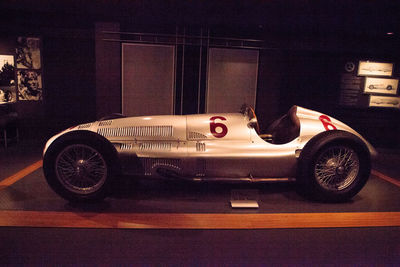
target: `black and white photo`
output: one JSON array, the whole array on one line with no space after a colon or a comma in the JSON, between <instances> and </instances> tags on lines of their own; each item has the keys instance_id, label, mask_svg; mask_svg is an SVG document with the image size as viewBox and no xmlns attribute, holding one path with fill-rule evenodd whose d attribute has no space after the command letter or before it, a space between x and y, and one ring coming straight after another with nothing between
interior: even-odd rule
<instances>
[{"instance_id":1,"label":"black and white photo","mask_svg":"<svg viewBox=\"0 0 400 267\"><path fill-rule=\"evenodd\" d=\"M18 44L16 50L16 63L18 69L40 69L41 67L40 41L40 38L21 37L17 37L17 42Z\"/></svg>"},{"instance_id":2,"label":"black and white photo","mask_svg":"<svg viewBox=\"0 0 400 267\"><path fill-rule=\"evenodd\" d=\"M17 72L18 80L18 96L19 100L41 100L42 98L42 85L41 74L36 71L20 70Z\"/></svg>"}]
</instances>

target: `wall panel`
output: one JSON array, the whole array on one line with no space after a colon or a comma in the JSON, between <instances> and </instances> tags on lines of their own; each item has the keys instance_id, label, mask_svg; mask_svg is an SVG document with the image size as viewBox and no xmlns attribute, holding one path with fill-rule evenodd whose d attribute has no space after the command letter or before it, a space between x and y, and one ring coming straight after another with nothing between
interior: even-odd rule
<instances>
[{"instance_id":1,"label":"wall panel","mask_svg":"<svg viewBox=\"0 0 400 267\"><path fill-rule=\"evenodd\" d=\"M244 103L255 107L258 69L259 50L237 49L215 48L209 48L207 94L207 112L237 112Z\"/></svg>"},{"instance_id":2,"label":"wall panel","mask_svg":"<svg viewBox=\"0 0 400 267\"><path fill-rule=\"evenodd\" d=\"M174 97L175 75L175 46L159 45L131 44L122 44L122 113L127 116L144 115L161 115L174 113Z\"/></svg>"}]
</instances>

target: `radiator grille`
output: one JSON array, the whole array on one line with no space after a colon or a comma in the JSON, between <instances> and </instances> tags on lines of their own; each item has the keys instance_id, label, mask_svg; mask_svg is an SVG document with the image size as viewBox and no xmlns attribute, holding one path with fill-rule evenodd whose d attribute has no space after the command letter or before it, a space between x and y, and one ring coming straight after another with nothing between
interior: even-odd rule
<instances>
[{"instance_id":1,"label":"radiator grille","mask_svg":"<svg viewBox=\"0 0 400 267\"><path fill-rule=\"evenodd\" d=\"M102 128L97 130L98 134L99 134L106 137L119 137L123 136L142 137L148 136L151 137L172 137L173 135L173 127L171 126L135 126L131 127L109 128Z\"/></svg>"}]
</instances>

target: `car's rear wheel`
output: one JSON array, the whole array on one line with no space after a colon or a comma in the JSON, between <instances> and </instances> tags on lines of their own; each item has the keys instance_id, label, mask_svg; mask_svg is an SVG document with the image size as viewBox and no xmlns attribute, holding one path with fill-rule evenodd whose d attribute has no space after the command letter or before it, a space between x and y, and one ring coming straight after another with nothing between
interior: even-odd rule
<instances>
[{"instance_id":1,"label":"car's rear wheel","mask_svg":"<svg viewBox=\"0 0 400 267\"><path fill-rule=\"evenodd\" d=\"M103 199L108 195L110 186L114 173L111 154L105 147L97 142L83 139L79 140L70 140L64 143L60 143L56 144L47 151L44 159L43 166L46 179L51 188L62 197L70 201L76 202L89 201L98 201Z\"/></svg>"},{"instance_id":2,"label":"car's rear wheel","mask_svg":"<svg viewBox=\"0 0 400 267\"><path fill-rule=\"evenodd\" d=\"M349 200L360 191L367 181L370 174L370 163L369 152L357 137L351 134L340 131L329 131L318 137L305 147L302 153L299 164L299 187L301 191L311 198L323 201L338 202Z\"/></svg>"},{"instance_id":3,"label":"car's rear wheel","mask_svg":"<svg viewBox=\"0 0 400 267\"><path fill-rule=\"evenodd\" d=\"M330 191L338 191L343 190L350 186L356 179L360 169L360 164L358 155L351 147L345 146L329 146L323 149L319 154L314 165L314 176L319 185L324 189Z\"/></svg>"}]
</instances>

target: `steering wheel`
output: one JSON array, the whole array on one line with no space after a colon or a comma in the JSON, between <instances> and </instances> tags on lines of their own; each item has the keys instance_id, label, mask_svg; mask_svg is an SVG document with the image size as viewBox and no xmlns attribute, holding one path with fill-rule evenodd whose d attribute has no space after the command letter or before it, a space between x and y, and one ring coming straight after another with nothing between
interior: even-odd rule
<instances>
[{"instance_id":1,"label":"steering wheel","mask_svg":"<svg viewBox=\"0 0 400 267\"><path fill-rule=\"evenodd\" d=\"M255 131L256 129L257 134L260 134L260 127L258 122L257 117L254 110L251 106L246 106L246 110L245 113L249 118L249 119L254 121L253 119L255 119L255 124L254 126L253 124Z\"/></svg>"}]
</instances>

